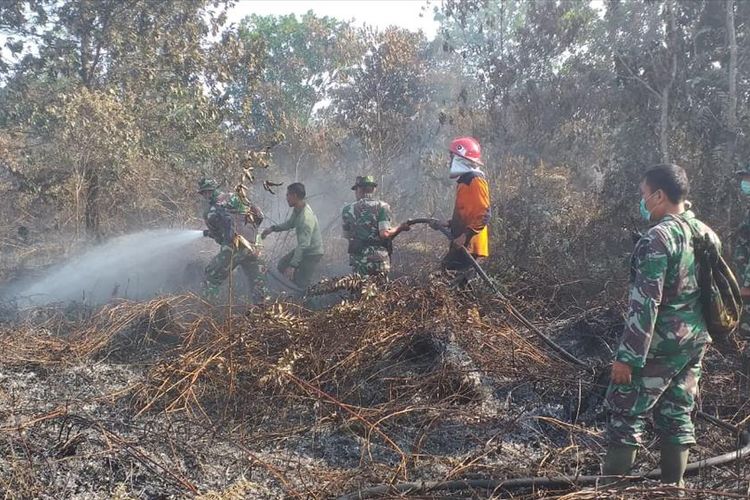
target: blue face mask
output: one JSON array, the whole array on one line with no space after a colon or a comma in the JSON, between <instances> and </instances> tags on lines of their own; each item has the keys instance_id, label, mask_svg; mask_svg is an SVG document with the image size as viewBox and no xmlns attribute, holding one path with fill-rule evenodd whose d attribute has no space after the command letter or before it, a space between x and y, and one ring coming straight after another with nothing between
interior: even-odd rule
<instances>
[{"instance_id":1,"label":"blue face mask","mask_svg":"<svg viewBox=\"0 0 750 500\"><path fill-rule=\"evenodd\" d=\"M640 208L640 214L644 221L649 222L651 218L651 213L646 206L646 202L645 199L641 198L640 203L639 210Z\"/></svg>"},{"instance_id":2,"label":"blue face mask","mask_svg":"<svg viewBox=\"0 0 750 500\"><path fill-rule=\"evenodd\" d=\"M647 199L641 198L639 208L641 216L646 222L650 222L652 215L651 211L647 207L646 203L657 193L653 192Z\"/></svg>"},{"instance_id":3,"label":"blue face mask","mask_svg":"<svg viewBox=\"0 0 750 500\"><path fill-rule=\"evenodd\" d=\"M746 195L750 196L750 181L748 180L742 180L740 184L740 189L743 194Z\"/></svg>"}]
</instances>

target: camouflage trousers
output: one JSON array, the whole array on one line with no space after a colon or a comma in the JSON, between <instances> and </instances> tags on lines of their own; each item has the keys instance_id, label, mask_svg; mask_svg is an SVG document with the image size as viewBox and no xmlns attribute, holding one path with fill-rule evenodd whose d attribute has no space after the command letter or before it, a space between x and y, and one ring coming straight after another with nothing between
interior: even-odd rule
<instances>
[{"instance_id":1,"label":"camouflage trousers","mask_svg":"<svg viewBox=\"0 0 750 500\"><path fill-rule=\"evenodd\" d=\"M663 442L678 445L689 445L695 443L694 428L691 416L698 390L702 361L707 347L704 343L669 356L648 358L644 367L633 369L632 383L628 384L609 384L606 401L610 414L608 429L608 442L635 446L642 442L646 418L649 412L653 410L655 427Z\"/></svg>"},{"instance_id":2,"label":"camouflage trousers","mask_svg":"<svg viewBox=\"0 0 750 500\"><path fill-rule=\"evenodd\" d=\"M375 260L367 255L357 254L352 254L350 257L350 265L352 268L352 272L361 276L379 276L383 277L387 276L390 270L390 264L389 260Z\"/></svg>"},{"instance_id":3,"label":"camouflage trousers","mask_svg":"<svg viewBox=\"0 0 750 500\"><path fill-rule=\"evenodd\" d=\"M266 271L261 259L244 248L234 250L231 246L222 245L219 254L215 255L205 268L206 288L212 295L218 293L218 288L228 277L235 268L240 267L246 276L250 292L254 300L261 301L267 296Z\"/></svg>"}]
</instances>

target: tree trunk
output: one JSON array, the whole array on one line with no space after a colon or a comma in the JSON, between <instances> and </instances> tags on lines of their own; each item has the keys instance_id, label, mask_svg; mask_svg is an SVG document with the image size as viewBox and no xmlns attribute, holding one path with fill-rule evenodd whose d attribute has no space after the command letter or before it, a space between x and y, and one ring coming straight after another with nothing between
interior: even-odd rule
<instances>
[{"instance_id":1,"label":"tree trunk","mask_svg":"<svg viewBox=\"0 0 750 500\"><path fill-rule=\"evenodd\" d=\"M729 55L728 72L728 97L725 121L727 136L725 147L723 167L720 171L730 178L736 166L735 158L738 136L737 106L738 102L737 92L738 54L734 14L734 0L725 0L726 14L727 51ZM726 204L726 222L730 230L734 225L734 212L735 204L730 201ZM724 246L731 252L731 241ZM734 185L729 183L730 189L734 189ZM727 197L731 200L732 193L730 192Z\"/></svg>"},{"instance_id":2,"label":"tree trunk","mask_svg":"<svg viewBox=\"0 0 750 500\"><path fill-rule=\"evenodd\" d=\"M668 75L668 79L663 86L661 90L660 115L660 139L661 161L664 163L670 163L671 159L669 152L669 108L671 91L676 77L677 65L676 34L674 3L670 0L665 3L667 17L666 36L666 40L669 64Z\"/></svg>"},{"instance_id":3,"label":"tree trunk","mask_svg":"<svg viewBox=\"0 0 750 500\"><path fill-rule=\"evenodd\" d=\"M737 92L738 52L734 16L734 0L726 0L726 18L727 48L729 56L728 77L728 96L726 122L726 126L728 133L726 167L730 174L733 169L734 156L736 148L737 138L737 107L738 101Z\"/></svg>"},{"instance_id":4,"label":"tree trunk","mask_svg":"<svg viewBox=\"0 0 750 500\"><path fill-rule=\"evenodd\" d=\"M669 147L668 143L669 139L668 134L668 120L669 108L670 86L665 86L661 91L660 114L660 129L659 133L660 137L660 145L661 159L662 163L670 163Z\"/></svg>"},{"instance_id":5,"label":"tree trunk","mask_svg":"<svg viewBox=\"0 0 750 500\"><path fill-rule=\"evenodd\" d=\"M100 185L99 178L95 168L90 167L85 170L86 191L85 208L84 215L86 232L89 237L93 237L97 241L101 240L99 203Z\"/></svg>"}]
</instances>

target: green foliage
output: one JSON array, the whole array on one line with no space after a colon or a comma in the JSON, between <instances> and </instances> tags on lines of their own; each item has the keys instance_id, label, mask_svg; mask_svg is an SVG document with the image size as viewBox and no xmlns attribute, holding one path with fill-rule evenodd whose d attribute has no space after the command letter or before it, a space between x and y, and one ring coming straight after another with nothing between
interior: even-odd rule
<instances>
[{"instance_id":1,"label":"green foliage","mask_svg":"<svg viewBox=\"0 0 750 500\"><path fill-rule=\"evenodd\" d=\"M496 204L493 230L494 265L569 279L584 275L624 274L618 263L629 250L627 234L637 216L637 183L644 168L666 156L686 167L693 182L693 201L700 216L726 234L736 218L736 190L728 175L750 152L750 30L750 2L733 1L734 27L727 26L727 3L708 0L651 2L607 0L600 12L589 2L566 0L554 2L447 0L435 8L441 31L435 40L394 27L382 30L354 28L349 22L308 13L302 16L250 16L235 27L225 27L224 2L208 0L8 0L0 11L0 25L13 58L0 61L0 180L7 193L2 213L39 213L39 223L94 236L135 226L190 219L193 180L207 173L230 185L239 178L239 167L267 162L263 151L273 151L274 165L285 178L330 185L334 205L352 194L337 185L358 175L374 175L397 217L450 214L453 185L446 178L446 145L454 135L474 135L481 140ZM733 29L737 42L736 86L730 84L728 35ZM734 91L737 104L733 122L729 93Z\"/></svg>"},{"instance_id":2,"label":"green foliage","mask_svg":"<svg viewBox=\"0 0 750 500\"><path fill-rule=\"evenodd\" d=\"M348 70L357 63L361 53L362 42L348 23L327 17L317 17L310 11L299 19L294 15L276 17L252 15L242 23L239 29L239 35L246 45L260 44L265 48L262 60L262 82L279 87L278 97L281 110L289 119L305 125L312 118L314 106L329 97L330 89L347 78Z\"/></svg>"},{"instance_id":3,"label":"green foliage","mask_svg":"<svg viewBox=\"0 0 750 500\"><path fill-rule=\"evenodd\" d=\"M101 237L102 213L116 207L102 203L103 191L120 194L127 200L130 189L123 183L124 175L161 165L154 176L167 178L199 168L211 168L221 172L237 169L244 149L222 130L223 112L220 105L204 92L205 73L218 68L207 64L209 47L203 42L222 17L213 14L218 3L201 0L154 2L139 0L126 2L103 0L99 1L35 2L31 6L18 4L15 15L7 16L9 31L36 43L36 49L19 60L9 72L2 97L7 106L0 106L0 123L9 131L26 138L23 168L12 171L20 185L45 197L54 190L61 210L66 203L74 204L75 220L83 218L88 236ZM52 182L45 182L44 170L55 172ZM60 183L73 183L75 188L59 191ZM57 195L68 192L72 198L66 200Z\"/></svg>"}]
</instances>

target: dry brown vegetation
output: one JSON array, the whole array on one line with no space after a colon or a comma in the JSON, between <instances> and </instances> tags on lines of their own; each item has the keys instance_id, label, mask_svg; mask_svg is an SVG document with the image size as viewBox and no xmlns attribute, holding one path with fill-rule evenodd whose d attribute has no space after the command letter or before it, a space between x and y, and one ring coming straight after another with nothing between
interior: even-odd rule
<instances>
[{"instance_id":1,"label":"dry brown vegetation","mask_svg":"<svg viewBox=\"0 0 750 500\"><path fill-rule=\"evenodd\" d=\"M524 329L508 321L499 302L481 290L458 293L437 282L424 286L400 280L383 290L316 311L298 303L280 302L256 306L212 306L193 296L165 297L142 303L122 302L94 310L49 308L4 311L5 321L0 332L2 469L0 487L6 497L143 498L202 495L208 498L270 497L321 498L354 492L370 484L420 480L497 479L530 476L574 476L598 473L602 446L603 409L601 405L607 362L619 325L619 312L604 306L556 320L537 319L545 331L592 367L583 371L557 358ZM736 424L748 414L731 361L712 351L703 388L703 409ZM622 485L609 492L571 487L567 491L515 489L511 493L527 498L562 495L566 498L658 496L652 487ZM743 464L704 471L690 482L690 489L733 491L747 486ZM696 458L731 451L737 437L715 426L701 424ZM488 495L487 489L427 493L429 497ZM638 461L642 469L650 470L658 461L648 448Z\"/></svg>"},{"instance_id":2,"label":"dry brown vegetation","mask_svg":"<svg viewBox=\"0 0 750 500\"><path fill-rule=\"evenodd\" d=\"M482 144L493 204L491 257L485 265L519 311L590 367L582 370L559 359L481 286L462 293L427 278L446 242L420 229L399 237L393 259L397 281L383 291L368 285L345 300L281 301L253 307L208 304L193 295L165 296L142 302L117 302L95 308L64 304L28 309L0 303L0 493L9 498L321 498L354 492L371 485L426 480L497 480L526 476L597 474L603 449L603 392L620 322L632 230L639 229L637 183L646 167L662 161L677 161L690 173L694 209L731 246L731 233L743 218L732 171L744 165L750 151L750 2L734 0L605 1L444 0L436 3L439 32L433 40L401 28L375 30L326 16L253 16L232 25L224 15L233 2L206 0L10 0L0 12L0 138L0 287L37 275L96 241L149 228L201 227L194 189L197 178L211 175L230 191L252 166L259 180L249 193L274 224L286 217L283 194L261 190L263 180L304 181L324 231L327 275L337 275L347 264L337 218L354 175L374 174L397 219L450 215L454 187L447 177L446 145L455 136L474 135ZM749 416L747 388L735 358L709 352L701 409L739 427ZM642 483L606 491L575 485L555 491L466 485L463 491L419 491L421 497L556 496L561 498L670 497L677 491ZM746 465L707 469L691 479L689 497L747 496ZM703 458L736 448L737 432L703 422L694 458ZM642 471L655 467L659 448L651 441L638 460ZM266 255L271 266L292 240L269 241ZM204 262L195 258L184 274L200 275Z\"/></svg>"}]
</instances>

